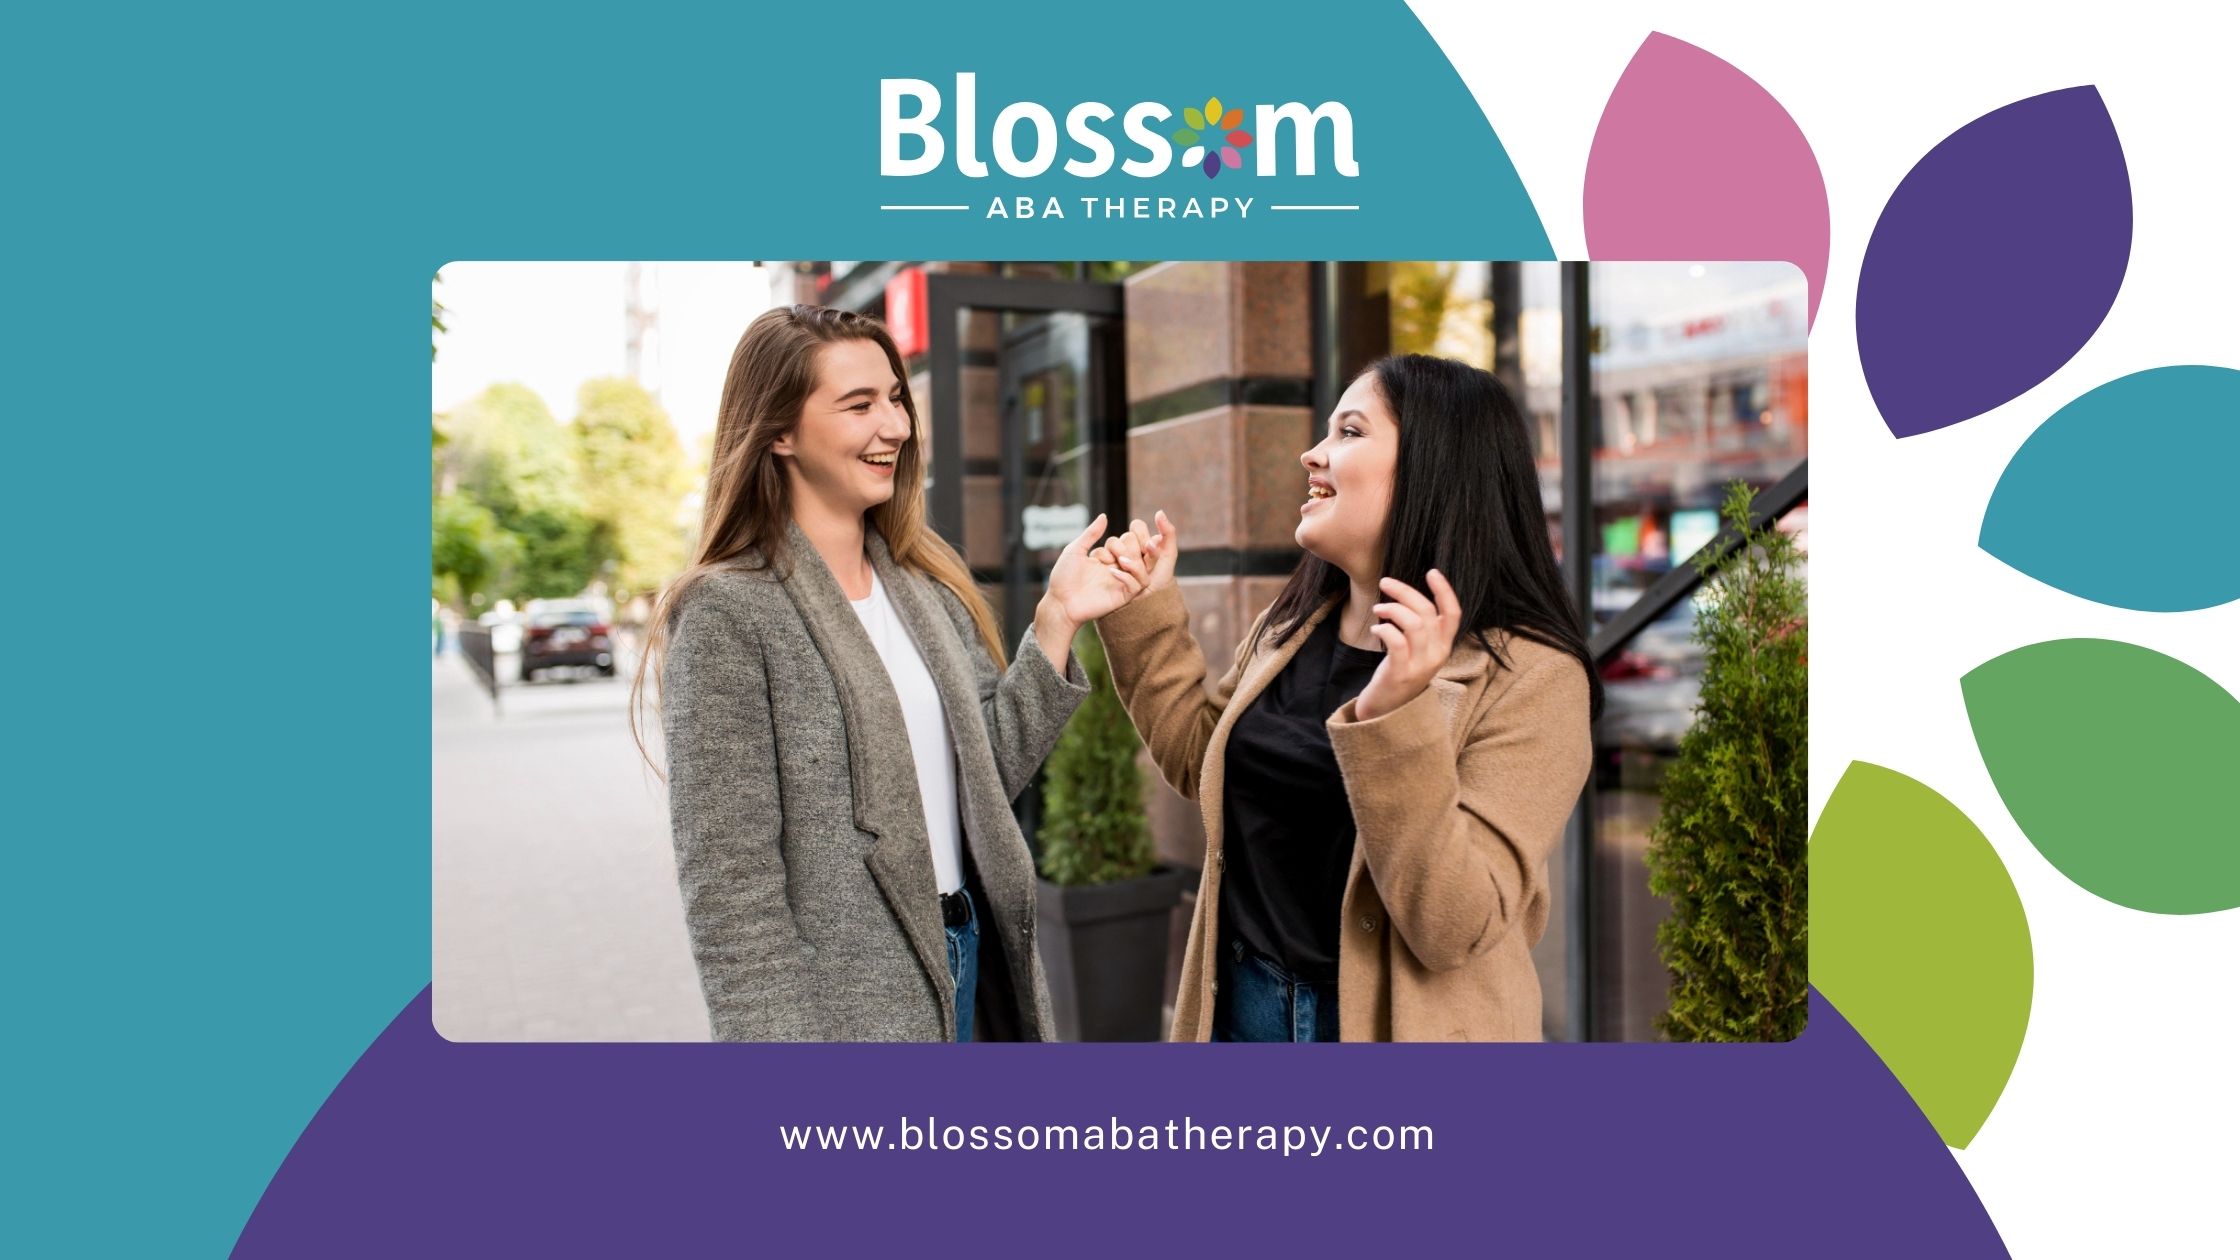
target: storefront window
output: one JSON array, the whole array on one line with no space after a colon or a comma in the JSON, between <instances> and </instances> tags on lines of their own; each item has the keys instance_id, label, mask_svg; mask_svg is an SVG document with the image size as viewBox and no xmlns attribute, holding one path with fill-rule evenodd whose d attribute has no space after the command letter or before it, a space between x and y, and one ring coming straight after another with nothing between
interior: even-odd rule
<instances>
[{"instance_id":1,"label":"storefront window","mask_svg":"<svg viewBox=\"0 0 2240 1260\"><path fill-rule=\"evenodd\" d=\"M1718 531L1717 511L1726 483L1739 480L1758 490L1774 483L1806 457L1805 347L1807 292L1801 272L1779 263L1661 264L1593 264L1589 282L1593 319L1593 402L1595 515L1594 614L1597 627L1631 605L1641 592Z\"/></svg>"},{"instance_id":2,"label":"storefront window","mask_svg":"<svg viewBox=\"0 0 2240 1260\"><path fill-rule=\"evenodd\" d=\"M1632 264L1593 265L1588 283L1593 319L1595 540L1592 611L1598 628L1634 604L1644 591L1717 535L1723 487L1736 480L1763 490L1806 458L1805 346L1807 295L1802 275L1786 264ZM1691 597L1639 632L1602 666L1607 705L1597 728L1592 786L1595 1034L1599 1040L1650 1040L1667 995L1667 975L1656 951L1655 932L1668 907L1649 892L1644 852L1660 807L1661 780L1690 724L1702 679L1703 653L1692 637L1695 603ZM1780 525L1801 536L1807 511L1801 504Z\"/></svg>"}]
</instances>

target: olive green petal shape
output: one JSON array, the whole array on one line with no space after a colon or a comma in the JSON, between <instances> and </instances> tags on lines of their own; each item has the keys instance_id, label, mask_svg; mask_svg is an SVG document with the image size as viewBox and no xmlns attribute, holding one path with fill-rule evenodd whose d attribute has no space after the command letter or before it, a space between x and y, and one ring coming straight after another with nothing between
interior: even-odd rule
<instances>
[{"instance_id":1,"label":"olive green petal shape","mask_svg":"<svg viewBox=\"0 0 2240 1260\"><path fill-rule=\"evenodd\" d=\"M1988 1118L2011 1072L2027 1027L2034 980L2029 929L2019 897L1996 851L1972 822L1940 794L1911 778L1872 764L1853 761L1829 798L1809 842L1811 980L1872 1046L1950 1147L1964 1148Z\"/></svg>"},{"instance_id":2,"label":"olive green petal shape","mask_svg":"<svg viewBox=\"0 0 2240 1260\"><path fill-rule=\"evenodd\" d=\"M1989 660L1964 677L1962 686L1977 746L2011 817L2041 854L2079 887L2119 905L2152 913L2193 914L2240 907L2240 810L2232 799L2240 778L2240 703L2213 680L2178 659L2126 642L2081 638L2037 643Z\"/></svg>"}]
</instances>

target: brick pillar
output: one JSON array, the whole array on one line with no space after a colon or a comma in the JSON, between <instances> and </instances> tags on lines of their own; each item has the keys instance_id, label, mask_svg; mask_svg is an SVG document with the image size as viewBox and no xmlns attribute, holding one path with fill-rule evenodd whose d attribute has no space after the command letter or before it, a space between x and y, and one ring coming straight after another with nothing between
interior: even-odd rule
<instances>
[{"instance_id":1,"label":"brick pillar","mask_svg":"<svg viewBox=\"0 0 2240 1260\"><path fill-rule=\"evenodd\" d=\"M1130 514L1147 521L1163 508L1180 531L1179 586L1213 677L1226 670L1251 620L1272 601L1299 554L1293 538L1305 477L1297 458L1314 440L1309 266L1304 263L1173 262L1128 277L1126 329ZM1161 861L1195 870L1203 864L1204 837L1198 807L1167 788L1145 754L1146 806ZM1188 898L1176 917L1169 981L1171 1001L1191 906Z\"/></svg>"}]
</instances>

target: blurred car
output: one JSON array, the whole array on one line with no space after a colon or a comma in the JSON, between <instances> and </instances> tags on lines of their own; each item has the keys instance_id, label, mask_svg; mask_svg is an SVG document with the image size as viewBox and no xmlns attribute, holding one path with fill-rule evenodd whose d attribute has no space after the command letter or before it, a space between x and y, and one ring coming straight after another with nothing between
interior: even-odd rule
<instances>
[{"instance_id":1,"label":"blurred car","mask_svg":"<svg viewBox=\"0 0 2240 1260\"><path fill-rule=\"evenodd\" d=\"M519 678L526 683L544 669L567 666L596 668L603 676L613 677L616 672L610 613L601 604L588 600L537 600L527 606L520 647Z\"/></svg>"},{"instance_id":2,"label":"blurred car","mask_svg":"<svg viewBox=\"0 0 2240 1260\"><path fill-rule=\"evenodd\" d=\"M1596 728L1596 740L1606 750L1625 749L1671 756L1695 719L1695 708L1702 684L1704 648L1693 640L1696 597L1691 594L1641 630L1602 666L1605 706Z\"/></svg>"}]
</instances>

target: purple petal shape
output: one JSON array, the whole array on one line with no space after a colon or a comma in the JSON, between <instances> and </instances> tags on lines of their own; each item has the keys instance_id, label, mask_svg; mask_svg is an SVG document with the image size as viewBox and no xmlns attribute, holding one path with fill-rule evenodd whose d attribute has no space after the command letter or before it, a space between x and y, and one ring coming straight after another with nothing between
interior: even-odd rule
<instances>
[{"instance_id":1,"label":"purple petal shape","mask_svg":"<svg viewBox=\"0 0 2240 1260\"><path fill-rule=\"evenodd\" d=\"M2034 96L1991 112L1952 133L1915 164L1887 202L1864 253L1857 297L1857 341L1864 375L1884 422L1900 439L1946 427L1998 407L2043 381L2073 356L2097 330L2116 297L2127 267L2134 220L2127 166L2116 129L2096 88L2084 86Z\"/></svg>"},{"instance_id":2,"label":"purple petal shape","mask_svg":"<svg viewBox=\"0 0 2240 1260\"><path fill-rule=\"evenodd\" d=\"M1590 148L1582 204L1590 256L1596 260L1780 259L1796 263L1808 282L1809 318L1816 316L1829 260L1830 220L1825 183L1812 148L1789 113L1763 87L1735 67L1704 50L1661 33L1652 33L1635 53L1607 102Z\"/></svg>"},{"instance_id":3,"label":"purple petal shape","mask_svg":"<svg viewBox=\"0 0 2240 1260\"><path fill-rule=\"evenodd\" d=\"M1221 164L1220 156L1216 153L1208 153L1203 162L1203 172L1210 179L1217 175Z\"/></svg>"},{"instance_id":4,"label":"purple petal shape","mask_svg":"<svg viewBox=\"0 0 2240 1260\"><path fill-rule=\"evenodd\" d=\"M1329 1054L1255 1052L1255 1048L1104 1044L1053 1046L450 1044L433 1033L425 990L364 1053L309 1124L263 1194L233 1253L236 1258L496 1254L546 1257L702 1254L810 1254L918 1254L961 1202L998 1210L1007 1236L1073 1239L1087 1256L1171 1252L1175 1239L1235 1237L1239 1203L1274 1203L1340 1186L1360 1203L1404 1203L1410 1246L1428 1252L1485 1252L1487 1186L1500 1187L1500 1251L1526 1255L1578 1253L1587 1222L1594 1255L1793 1254L1819 1258L2006 1255L1993 1226L1949 1151L1885 1066L1829 1002L1814 994L1808 1031L1787 1045L1697 1045L1329 1047ZM943 1125L1142 1125L1238 1123L1432 1125L1432 1151L1281 1156L1263 1151L784 1150L779 1125L921 1125ZM1393 1214L1369 1211L1277 1217L1273 1241L1312 1238L1317 1255L1391 1251ZM1704 1205L1733 1202L1739 1169L1747 1172L1749 1213L1704 1234ZM1176 1194L1176 1186L1219 1178L1222 1195ZM1095 1216L1083 1221L1085 1185L1095 1185Z\"/></svg>"}]
</instances>

